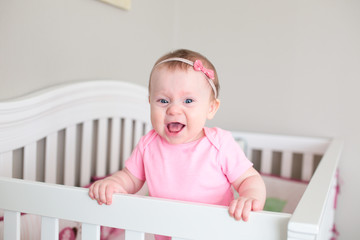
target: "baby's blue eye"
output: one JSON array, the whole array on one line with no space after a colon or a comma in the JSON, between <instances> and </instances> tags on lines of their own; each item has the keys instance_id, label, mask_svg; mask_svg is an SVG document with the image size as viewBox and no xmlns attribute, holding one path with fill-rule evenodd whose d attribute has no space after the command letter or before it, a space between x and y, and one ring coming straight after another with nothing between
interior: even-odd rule
<instances>
[{"instance_id":1,"label":"baby's blue eye","mask_svg":"<svg viewBox=\"0 0 360 240\"><path fill-rule=\"evenodd\" d=\"M187 99L186 98L185 103L189 104L187 103L192 103L194 101L191 99Z\"/></svg>"},{"instance_id":2,"label":"baby's blue eye","mask_svg":"<svg viewBox=\"0 0 360 240\"><path fill-rule=\"evenodd\" d=\"M168 103L168 101L164 99L160 99L159 102L164 104Z\"/></svg>"}]
</instances>

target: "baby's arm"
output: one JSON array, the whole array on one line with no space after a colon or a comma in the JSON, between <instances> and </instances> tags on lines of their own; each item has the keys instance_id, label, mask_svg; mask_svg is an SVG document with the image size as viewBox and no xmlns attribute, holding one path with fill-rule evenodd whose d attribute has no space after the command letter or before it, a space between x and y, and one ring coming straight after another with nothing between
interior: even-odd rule
<instances>
[{"instance_id":1,"label":"baby's arm","mask_svg":"<svg viewBox=\"0 0 360 240\"><path fill-rule=\"evenodd\" d=\"M119 171L112 175L102 180L97 181L89 187L89 195L93 200L97 200L100 205L104 203L108 205L112 204L112 197L113 193L136 193L143 185L145 182L135 177L133 174L131 174L126 167L125 169Z\"/></svg>"},{"instance_id":2,"label":"baby's arm","mask_svg":"<svg viewBox=\"0 0 360 240\"><path fill-rule=\"evenodd\" d=\"M266 191L264 183L259 173L252 167L248 170L234 182L232 183L233 187L237 190L239 194L239 198L232 201L229 206L229 214L237 220L243 219L246 222L249 218L250 211L259 211L263 209L265 203L266 197Z\"/></svg>"}]
</instances>

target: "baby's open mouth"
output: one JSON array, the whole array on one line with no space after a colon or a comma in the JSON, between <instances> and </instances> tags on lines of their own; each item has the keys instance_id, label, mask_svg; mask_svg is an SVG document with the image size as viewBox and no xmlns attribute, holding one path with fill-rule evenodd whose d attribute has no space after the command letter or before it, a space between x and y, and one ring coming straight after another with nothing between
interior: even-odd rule
<instances>
[{"instance_id":1,"label":"baby's open mouth","mask_svg":"<svg viewBox=\"0 0 360 240\"><path fill-rule=\"evenodd\" d=\"M176 133L181 131L185 126L184 124L177 122L171 122L173 123L168 123L167 126L169 132L172 133Z\"/></svg>"}]
</instances>

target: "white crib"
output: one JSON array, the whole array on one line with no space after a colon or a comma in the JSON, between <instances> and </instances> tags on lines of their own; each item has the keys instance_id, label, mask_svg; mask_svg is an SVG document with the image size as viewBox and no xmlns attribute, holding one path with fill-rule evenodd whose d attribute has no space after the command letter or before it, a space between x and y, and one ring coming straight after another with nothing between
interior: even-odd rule
<instances>
[{"instance_id":1,"label":"white crib","mask_svg":"<svg viewBox=\"0 0 360 240\"><path fill-rule=\"evenodd\" d=\"M88 197L88 190L79 186L89 185L91 176L104 176L122 168L126 159L141 136L151 128L149 117L148 94L146 88L125 82L104 80L98 81L75 82L43 90L22 98L0 103L0 209L4 209L3 238L7 240L20 239L21 231L21 213L41 215L41 239L59 239L59 218L82 223L82 240L100 239L100 226L104 226L125 229L125 239L130 240L143 240L146 233L168 235L175 240L184 239L205 240L260 239L331 239L334 220L334 205L337 184L336 171L343 144L341 140L336 139L314 138L233 132L234 137L245 146L246 153L261 173L281 176L285 178L310 181L293 214L269 212L264 211L251 213L249 222L236 221L228 215L226 207L199 204L152 198L144 196L116 194L111 206L99 205Z\"/></svg>"}]
</instances>

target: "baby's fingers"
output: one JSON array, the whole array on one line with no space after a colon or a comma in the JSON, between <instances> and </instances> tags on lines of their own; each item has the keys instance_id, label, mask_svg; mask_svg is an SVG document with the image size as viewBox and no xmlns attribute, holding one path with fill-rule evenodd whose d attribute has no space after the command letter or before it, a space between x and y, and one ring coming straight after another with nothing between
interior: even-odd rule
<instances>
[{"instance_id":1,"label":"baby's fingers","mask_svg":"<svg viewBox=\"0 0 360 240\"><path fill-rule=\"evenodd\" d=\"M105 191L105 203L108 205L112 204L112 198L114 191L115 193L114 187L112 187L111 185L107 187Z\"/></svg>"},{"instance_id":2,"label":"baby's fingers","mask_svg":"<svg viewBox=\"0 0 360 240\"><path fill-rule=\"evenodd\" d=\"M103 204L103 203L107 204L107 198L106 194L107 190L109 187L109 185L104 183L105 184L102 184L99 188L99 198L98 200L99 204Z\"/></svg>"},{"instance_id":3,"label":"baby's fingers","mask_svg":"<svg viewBox=\"0 0 360 240\"><path fill-rule=\"evenodd\" d=\"M93 200L95 199L93 191L93 186L92 184L89 188L89 192L88 193L89 197Z\"/></svg>"},{"instance_id":4,"label":"baby's fingers","mask_svg":"<svg viewBox=\"0 0 360 240\"><path fill-rule=\"evenodd\" d=\"M236 206L236 200L234 200L230 203L228 211L230 216L233 217L234 217L234 214Z\"/></svg>"},{"instance_id":5,"label":"baby's fingers","mask_svg":"<svg viewBox=\"0 0 360 240\"><path fill-rule=\"evenodd\" d=\"M97 200L100 205L101 203L99 201L99 185L96 183L94 183L94 184L90 186L89 191L89 195L91 199L96 200Z\"/></svg>"},{"instance_id":6,"label":"baby's fingers","mask_svg":"<svg viewBox=\"0 0 360 240\"><path fill-rule=\"evenodd\" d=\"M244 201L237 201L237 203L234 213L234 218L237 220L241 220L242 218L244 206Z\"/></svg>"},{"instance_id":7,"label":"baby's fingers","mask_svg":"<svg viewBox=\"0 0 360 240\"><path fill-rule=\"evenodd\" d=\"M89 191L89 195L93 200L95 199L100 205L104 203L108 205L112 204L112 197L114 193L127 193L123 187L119 184L115 182L110 179L107 179L109 180L95 182L94 184L90 186Z\"/></svg>"},{"instance_id":8,"label":"baby's fingers","mask_svg":"<svg viewBox=\"0 0 360 240\"><path fill-rule=\"evenodd\" d=\"M245 199L239 198L239 199L232 201L230 205L229 206L229 214L237 220L241 220L248 221L250 213L253 208L253 200L251 199Z\"/></svg>"},{"instance_id":9,"label":"baby's fingers","mask_svg":"<svg viewBox=\"0 0 360 240\"><path fill-rule=\"evenodd\" d=\"M246 202L244 203L241 215L241 217L245 222L248 221L250 213L252 209L252 201L250 200L246 200L248 201L244 201Z\"/></svg>"},{"instance_id":10,"label":"baby's fingers","mask_svg":"<svg viewBox=\"0 0 360 240\"><path fill-rule=\"evenodd\" d=\"M244 202L238 199L237 200L233 200L230 204L229 208L229 212L230 216L234 217L237 220L241 220L243 205L244 207Z\"/></svg>"}]
</instances>

